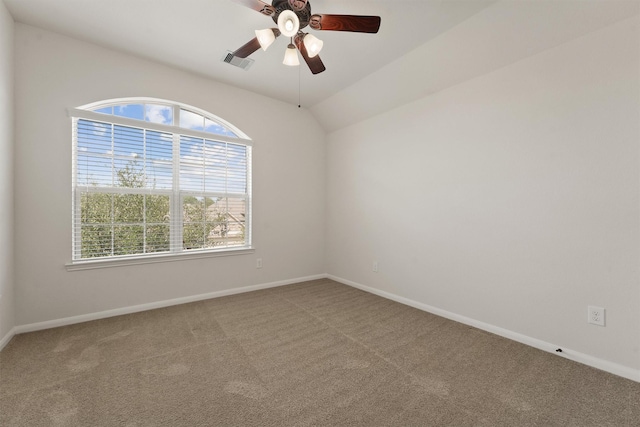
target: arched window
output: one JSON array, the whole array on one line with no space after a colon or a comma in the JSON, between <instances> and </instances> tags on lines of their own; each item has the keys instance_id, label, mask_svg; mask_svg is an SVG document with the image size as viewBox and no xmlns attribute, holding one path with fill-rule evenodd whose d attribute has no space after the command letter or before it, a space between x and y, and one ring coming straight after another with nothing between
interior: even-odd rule
<instances>
[{"instance_id":1,"label":"arched window","mask_svg":"<svg viewBox=\"0 0 640 427\"><path fill-rule=\"evenodd\" d=\"M73 127L73 239L72 264L84 264L96 261L151 258L157 260L179 254L239 251L251 248L251 140L233 125L205 111L178 103L155 99L128 98L100 102L69 110Z\"/></svg>"}]
</instances>

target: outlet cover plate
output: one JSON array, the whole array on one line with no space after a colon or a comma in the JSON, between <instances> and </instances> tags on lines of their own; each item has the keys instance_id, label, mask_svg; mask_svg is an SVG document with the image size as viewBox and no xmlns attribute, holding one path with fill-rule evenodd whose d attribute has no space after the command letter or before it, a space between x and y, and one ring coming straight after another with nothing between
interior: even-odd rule
<instances>
[{"instance_id":1,"label":"outlet cover plate","mask_svg":"<svg viewBox=\"0 0 640 427\"><path fill-rule=\"evenodd\" d=\"M593 306L588 306L588 323L600 326L605 326L605 309L601 307Z\"/></svg>"}]
</instances>

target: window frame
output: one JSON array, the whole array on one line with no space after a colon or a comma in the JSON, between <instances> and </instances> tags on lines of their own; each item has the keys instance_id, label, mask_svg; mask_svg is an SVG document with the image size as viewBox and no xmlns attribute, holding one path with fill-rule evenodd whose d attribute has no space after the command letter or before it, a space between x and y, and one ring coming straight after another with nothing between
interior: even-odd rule
<instances>
[{"instance_id":1,"label":"window frame","mask_svg":"<svg viewBox=\"0 0 640 427\"><path fill-rule=\"evenodd\" d=\"M245 254L255 252L252 243L252 153L253 141L244 133L226 121L199 108L177 102L152 98L121 98L88 104L80 107L67 109L67 113L72 121L72 258L65 266L68 271L172 261ZM182 241L178 241L184 230L182 207L183 198L187 195L193 195L194 191L180 188L180 140L181 136L242 146L246 147L246 193L215 193L215 195L244 200L245 206L244 232L245 236L244 245L219 248L184 249ZM171 134L172 138L172 189L124 188L113 186L92 187L78 184L78 147L77 126L78 120L83 120ZM76 258L81 248L77 248L77 237L81 231L81 207L80 200L83 192L88 193L168 195L171 215L169 223L170 231L170 251L88 258ZM172 124L164 124L98 112L92 110L132 104L148 104L170 106L172 110ZM234 133L237 137L180 127L180 110L193 112L217 123ZM207 197L213 193L204 189L197 195Z\"/></svg>"}]
</instances>

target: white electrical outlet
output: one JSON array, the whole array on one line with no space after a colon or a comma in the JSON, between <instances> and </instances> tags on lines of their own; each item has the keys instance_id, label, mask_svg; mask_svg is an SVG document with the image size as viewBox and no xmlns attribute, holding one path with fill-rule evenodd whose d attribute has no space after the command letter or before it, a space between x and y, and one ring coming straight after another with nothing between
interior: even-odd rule
<instances>
[{"instance_id":1,"label":"white electrical outlet","mask_svg":"<svg viewBox=\"0 0 640 427\"><path fill-rule=\"evenodd\" d=\"M373 272L378 272L378 261L374 261L373 264L372 268Z\"/></svg>"},{"instance_id":2,"label":"white electrical outlet","mask_svg":"<svg viewBox=\"0 0 640 427\"><path fill-rule=\"evenodd\" d=\"M262 268L263 264L262 265L262 260L261 258L257 258L256 261L256 268Z\"/></svg>"},{"instance_id":3,"label":"white electrical outlet","mask_svg":"<svg viewBox=\"0 0 640 427\"><path fill-rule=\"evenodd\" d=\"M605 326L605 309L601 307L592 306L588 306L588 323L601 326Z\"/></svg>"}]
</instances>

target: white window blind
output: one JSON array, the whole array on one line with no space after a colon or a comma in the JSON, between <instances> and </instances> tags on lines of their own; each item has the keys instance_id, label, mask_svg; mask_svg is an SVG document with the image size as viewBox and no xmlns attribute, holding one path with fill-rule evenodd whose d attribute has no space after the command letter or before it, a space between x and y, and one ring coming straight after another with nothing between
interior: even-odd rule
<instances>
[{"instance_id":1,"label":"white window blind","mask_svg":"<svg viewBox=\"0 0 640 427\"><path fill-rule=\"evenodd\" d=\"M180 184L183 208L183 240L191 246L187 249L203 248L211 244L230 247L243 245L246 226L247 175L247 146L180 135Z\"/></svg>"},{"instance_id":2,"label":"white window blind","mask_svg":"<svg viewBox=\"0 0 640 427\"><path fill-rule=\"evenodd\" d=\"M89 108L71 111L73 126L73 261L108 259L119 257L148 257L157 254L173 254L194 251L223 251L230 248L250 247L251 171L251 141L238 136L243 134L218 118L179 104L162 104L155 100L140 102L126 102L93 105Z\"/></svg>"}]
</instances>

